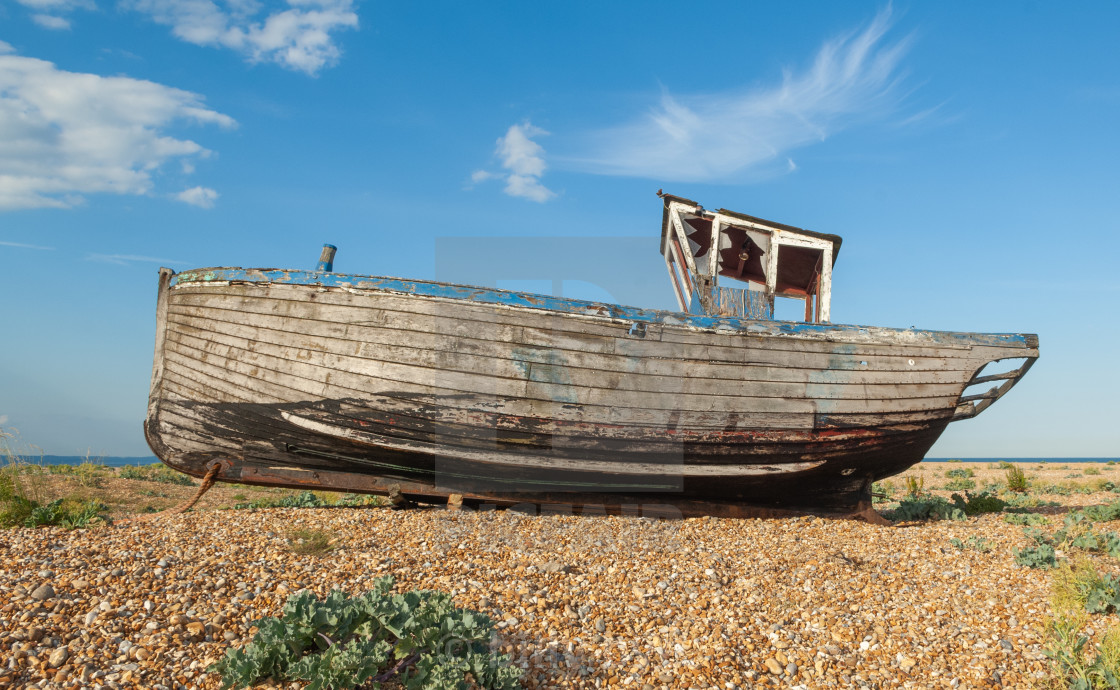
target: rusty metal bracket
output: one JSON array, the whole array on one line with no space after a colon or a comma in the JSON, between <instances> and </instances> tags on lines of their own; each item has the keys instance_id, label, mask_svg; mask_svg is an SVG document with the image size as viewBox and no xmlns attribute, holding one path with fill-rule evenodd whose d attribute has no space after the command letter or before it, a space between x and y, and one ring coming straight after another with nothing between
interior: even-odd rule
<instances>
[{"instance_id":1,"label":"rusty metal bracket","mask_svg":"<svg viewBox=\"0 0 1120 690\"><path fill-rule=\"evenodd\" d=\"M206 463L205 467L208 473L216 466L219 468L217 471L218 476L226 474L233 468L233 461L227 458L215 458Z\"/></svg>"}]
</instances>

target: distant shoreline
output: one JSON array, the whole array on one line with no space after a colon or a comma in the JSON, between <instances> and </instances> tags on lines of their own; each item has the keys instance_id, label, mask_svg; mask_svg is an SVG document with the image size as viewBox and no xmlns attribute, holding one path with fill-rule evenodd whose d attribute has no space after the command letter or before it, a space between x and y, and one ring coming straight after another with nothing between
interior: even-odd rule
<instances>
[{"instance_id":1,"label":"distant shoreline","mask_svg":"<svg viewBox=\"0 0 1120 690\"><path fill-rule=\"evenodd\" d=\"M32 464L55 465L77 465L88 462L109 467L118 467L153 464L160 461L156 456L66 456L56 455L26 455L20 457L23 461Z\"/></svg>"}]
</instances>

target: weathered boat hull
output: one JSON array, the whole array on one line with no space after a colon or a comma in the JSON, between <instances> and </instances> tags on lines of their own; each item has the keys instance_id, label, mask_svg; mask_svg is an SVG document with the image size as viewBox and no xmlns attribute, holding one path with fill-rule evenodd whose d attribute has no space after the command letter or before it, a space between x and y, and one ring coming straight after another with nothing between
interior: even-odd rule
<instances>
[{"instance_id":1,"label":"weathered boat hull","mask_svg":"<svg viewBox=\"0 0 1120 690\"><path fill-rule=\"evenodd\" d=\"M424 498L460 494L498 503L539 502L604 506L661 505L688 513L748 514L752 509L847 513L867 499L870 483L918 463L951 420L975 414L1014 384L1038 355L1036 336L984 335L744 320L660 312L435 283L312 272L206 269L178 274L161 272L156 354L146 432L152 450L168 465L200 477L217 461L224 481L384 493L395 489ZM987 362L1023 357L1015 374L1000 376L991 395L962 396Z\"/></svg>"}]
</instances>

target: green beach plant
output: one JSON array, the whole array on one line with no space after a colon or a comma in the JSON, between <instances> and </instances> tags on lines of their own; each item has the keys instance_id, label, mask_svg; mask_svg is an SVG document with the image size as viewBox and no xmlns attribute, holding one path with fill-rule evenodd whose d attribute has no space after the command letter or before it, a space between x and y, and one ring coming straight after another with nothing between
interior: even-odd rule
<instances>
[{"instance_id":1,"label":"green beach plant","mask_svg":"<svg viewBox=\"0 0 1120 690\"><path fill-rule=\"evenodd\" d=\"M250 502L234 504L234 509L290 508L316 508L330 505L314 492L306 490L297 494L284 496L277 498L261 498Z\"/></svg>"},{"instance_id":2,"label":"green beach plant","mask_svg":"<svg viewBox=\"0 0 1120 690\"><path fill-rule=\"evenodd\" d=\"M1047 683L1041 687L1092 690L1120 687L1120 626L1110 625L1101 636L1091 656L1086 631L1090 613L1115 610L1119 582L1111 575L1101 576L1087 559L1081 559L1074 566L1064 563L1055 570L1051 586L1050 607L1052 612L1043 625L1047 638L1043 651L1051 661Z\"/></svg>"},{"instance_id":3,"label":"green beach plant","mask_svg":"<svg viewBox=\"0 0 1120 690\"><path fill-rule=\"evenodd\" d=\"M1033 513L1009 513L1003 515L1003 520L1009 524L1016 525L1031 526L1045 524L1049 524L1049 518L1044 515Z\"/></svg>"},{"instance_id":4,"label":"green beach plant","mask_svg":"<svg viewBox=\"0 0 1120 690\"><path fill-rule=\"evenodd\" d=\"M1120 501L1114 501L1113 503L1102 505L1088 506L1078 511L1081 514L1088 520L1095 522L1106 522L1120 520Z\"/></svg>"},{"instance_id":5,"label":"green beach plant","mask_svg":"<svg viewBox=\"0 0 1120 690\"><path fill-rule=\"evenodd\" d=\"M910 498L916 498L924 492L925 481L924 477L916 477L912 475L908 475L903 479L905 480L907 493Z\"/></svg>"},{"instance_id":6,"label":"green beach plant","mask_svg":"<svg viewBox=\"0 0 1120 690\"><path fill-rule=\"evenodd\" d=\"M975 480L961 478L957 478L951 480L944 485L943 489L950 491L966 491L975 489L976 485Z\"/></svg>"},{"instance_id":7,"label":"green beach plant","mask_svg":"<svg viewBox=\"0 0 1120 690\"><path fill-rule=\"evenodd\" d=\"M887 481L881 482L874 482L872 486L872 499L873 503L889 502L895 492L895 488L892 482Z\"/></svg>"},{"instance_id":8,"label":"green beach plant","mask_svg":"<svg viewBox=\"0 0 1120 690\"><path fill-rule=\"evenodd\" d=\"M1048 569L1056 567L1057 561L1055 549L1050 544L1042 543L1035 546L1025 547L1021 549L1014 549L1014 559L1016 564L1029 568Z\"/></svg>"},{"instance_id":9,"label":"green beach plant","mask_svg":"<svg viewBox=\"0 0 1120 690\"><path fill-rule=\"evenodd\" d=\"M1017 466L1010 463L1001 463L1001 466L1006 465L1006 484L1009 491L1020 493L1024 493L1028 491L1029 487L1029 481L1022 469Z\"/></svg>"},{"instance_id":10,"label":"green beach plant","mask_svg":"<svg viewBox=\"0 0 1120 690\"><path fill-rule=\"evenodd\" d=\"M1009 492L1002 494L1002 498L1007 502L1010 511L1026 510L1044 507L1057 507L1062 504L1054 501L1043 499L1034 495Z\"/></svg>"},{"instance_id":11,"label":"green beach plant","mask_svg":"<svg viewBox=\"0 0 1120 690\"><path fill-rule=\"evenodd\" d=\"M983 553L989 552L993 549L991 541L975 535L971 535L967 540L962 540L958 538L951 538L949 543L959 550L972 550Z\"/></svg>"},{"instance_id":12,"label":"green beach plant","mask_svg":"<svg viewBox=\"0 0 1120 690\"><path fill-rule=\"evenodd\" d=\"M60 526L70 529L86 527L108 521L103 514L108 508L98 501L71 497L66 497L49 500L44 480L47 474L59 474L50 470L44 471L42 466L26 462L12 447L16 433L0 429L0 528L23 527ZM60 473L80 476L79 471L88 477L96 476L102 466L92 463L82 463L90 466L86 470L78 470L83 466L63 466L70 469ZM90 486L79 478L79 483Z\"/></svg>"},{"instance_id":13,"label":"green beach plant","mask_svg":"<svg viewBox=\"0 0 1120 690\"><path fill-rule=\"evenodd\" d=\"M131 465L120 468L118 474L119 478L189 486L196 485L190 476L161 463L154 463L145 465Z\"/></svg>"},{"instance_id":14,"label":"green beach plant","mask_svg":"<svg viewBox=\"0 0 1120 690\"><path fill-rule=\"evenodd\" d=\"M46 465L47 474L73 477L80 486L98 488L103 487L105 478L109 477L110 471L101 462L92 460L88 456L85 461L77 465L65 464Z\"/></svg>"},{"instance_id":15,"label":"green beach plant","mask_svg":"<svg viewBox=\"0 0 1120 690\"><path fill-rule=\"evenodd\" d=\"M251 623L258 629L251 642L241 649L231 650L207 670L221 674L223 689L246 688L268 677L281 682L304 681L308 689L379 688L384 681L395 682L410 690L468 690L468 677L479 687L503 690L518 689L521 670L511 665L509 657L492 651L493 623L485 614L453 606L450 594L418 590L392 595L393 577L376 579L373 590L353 597L335 589L322 601L306 589L289 596L280 617L262 619Z\"/></svg>"},{"instance_id":16,"label":"green beach plant","mask_svg":"<svg viewBox=\"0 0 1120 690\"><path fill-rule=\"evenodd\" d=\"M969 468L957 468L948 470L945 473L945 477L951 479L956 478L966 479L974 477L974 471Z\"/></svg>"},{"instance_id":17,"label":"green beach plant","mask_svg":"<svg viewBox=\"0 0 1120 690\"><path fill-rule=\"evenodd\" d=\"M951 497L953 504L968 516L987 513L997 513L1002 511L1008 506L1007 502L994 495L987 492L983 492L974 495L965 490L964 496L954 493Z\"/></svg>"},{"instance_id":18,"label":"green beach plant","mask_svg":"<svg viewBox=\"0 0 1120 690\"><path fill-rule=\"evenodd\" d=\"M895 509L886 512L885 516L889 519L896 522L906 522L930 520L966 520L966 514L962 508L941 497L918 498L911 496L906 496Z\"/></svg>"},{"instance_id":19,"label":"green beach plant","mask_svg":"<svg viewBox=\"0 0 1120 690\"><path fill-rule=\"evenodd\" d=\"M83 528L106 522L105 517L101 514L109 508L97 500L83 500L66 498L53 501L47 504L33 507L29 515L23 520L22 527L60 526L69 529Z\"/></svg>"}]
</instances>

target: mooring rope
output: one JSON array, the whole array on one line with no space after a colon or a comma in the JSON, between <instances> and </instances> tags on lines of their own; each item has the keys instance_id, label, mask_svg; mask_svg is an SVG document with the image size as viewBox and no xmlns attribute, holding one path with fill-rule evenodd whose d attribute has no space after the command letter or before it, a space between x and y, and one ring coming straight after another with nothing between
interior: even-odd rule
<instances>
[{"instance_id":1,"label":"mooring rope","mask_svg":"<svg viewBox=\"0 0 1120 690\"><path fill-rule=\"evenodd\" d=\"M214 484L223 466L220 462L214 462L204 477L201 485L193 497L182 504L159 512L139 515L114 521L114 525L137 521L145 521L171 514L181 514L191 509Z\"/></svg>"}]
</instances>

